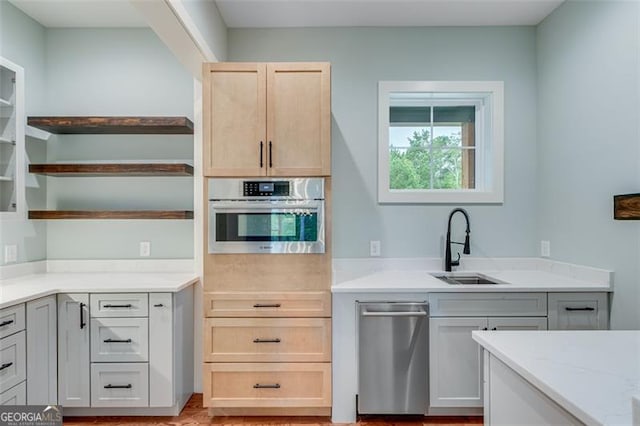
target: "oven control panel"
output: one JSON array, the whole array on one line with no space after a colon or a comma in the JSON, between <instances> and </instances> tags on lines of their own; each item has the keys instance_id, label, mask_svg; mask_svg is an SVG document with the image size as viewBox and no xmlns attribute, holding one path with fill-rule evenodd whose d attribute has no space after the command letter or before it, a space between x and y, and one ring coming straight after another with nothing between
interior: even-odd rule
<instances>
[{"instance_id":1,"label":"oven control panel","mask_svg":"<svg viewBox=\"0 0 640 426\"><path fill-rule=\"evenodd\" d=\"M243 181L243 196L255 197L290 196L290 183L287 181Z\"/></svg>"}]
</instances>

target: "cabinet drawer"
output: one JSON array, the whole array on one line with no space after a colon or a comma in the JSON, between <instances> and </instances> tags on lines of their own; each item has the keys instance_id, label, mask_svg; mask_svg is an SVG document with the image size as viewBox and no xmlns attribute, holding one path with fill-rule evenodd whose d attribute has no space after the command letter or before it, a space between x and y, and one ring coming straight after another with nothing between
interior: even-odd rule
<instances>
[{"instance_id":1,"label":"cabinet drawer","mask_svg":"<svg viewBox=\"0 0 640 426\"><path fill-rule=\"evenodd\" d=\"M204 309L206 317L331 317L331 292L210 292L204 294Z\"/></svg>"},{"instance_id":2,"label":"cabinet drawer","mask_svg":"<svg viewBox=\"0 0 640 426\"><path fill-rule=\"evenodd\" d=\"M90 294L90 313L91 317L144 317L148 316L148 294L144 293L138 293L110 294Z\"/></svg>"},{"instance_id":3,"label":"cabinet drawer","mask_svg":"<svg viewBox=\"0 0 640 426\"><path fill-rule=\"evenodd\" d=\"M26 382L21 382L21 383L5 391L0 394L0 405L26 405Z\"/></svg>"},{"instance_id":4,"label":"cabinet drawer","mask_svg":"<svg viewBox=\"0 0 640 426\"><path fill-rule=\"evenodd\" d=\"M212 363L204 365L204 406L212 407L331 407L331 363L248 363L244 364L226 363Z\"/></svg>"},{"instance_id":5,"label":"cabinet drawer","mask_svg":"<svg viewBox=\"0 0 640 426\"><path fill-rule=\"evenodd\" d=\"M91 358L92 362L141 362L148 361L148 318L101 318L91 320Z\"/></svg>"},{"instance_id":6,"label":"cabinet drawer","mask_svg":"<svg viewBox=\"0 0 640 426\"><path fill-rule=\"evenodd\" d=\"M145 407L149 406L148 363L120 363L116 364L110 363L91 364L91 407Z\"/></svg>"},{"instance_id":7,"label":"cabinet drawer","mask_svg":"<svg viewBox=\"0 0 640 426\"><path fill-rule=\"evenodd\" d=\"M25 330L0 340L0 393L5 391L26 380L26 351Z\"/></svg>"},{"instance_id":8,"label":"cabinet drawer","mask_svg":"<svg viewBox=\"0 0 640 426\"><path fill-rule=\"evenodd\" d=\"M429 297L430 317L449 316L459 317L498 316L547 316L547 300L546 293L431 293Z\"/></svg>"},{"instance_id":9,"label":"cabinet drawer","mask_svg":"<svg viewBox=\"0 0 640 426\"><path fill-rule=\"evenodd\" d=\"M18 304L20 305L13 306L0 310L0 338L2 338L18 332L25 329L25 304Z\"/></svg>"},{"instance_id":10,"label":"cabinet drawer","mask_svg":"<svg viewBox=\"0 0 640 426\"><path fill-rule=\"evenodd\" d=\"M554 330L604 330L608 329L608 297L607 293L549 293L548 297L549 305L549 329Z\"/></svg>"},{"instance_id":11,"label":"cabinet drawer","mask_svg":"<svg viewBox=\"0 0 640 426\"><path fill-rule=\"evenodd\" d=\"M331 320L322 318L210 318L205 320L205 362L314 362L331 361Z\"/></svg>"}]
</instances>

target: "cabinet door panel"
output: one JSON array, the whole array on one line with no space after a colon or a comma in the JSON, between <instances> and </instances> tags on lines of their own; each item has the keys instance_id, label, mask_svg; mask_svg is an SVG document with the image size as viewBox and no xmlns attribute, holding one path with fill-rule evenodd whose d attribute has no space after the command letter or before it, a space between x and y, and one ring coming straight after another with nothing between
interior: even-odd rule
<instances>
[{"instance_id":1,"label":"cabinet door panel","mask_svg":"<svg viewBox=\"0 0 640 426\"><path fill-rule=\"evenodd\" d=\"M480 346L472 338L471 331L487 328L487 318L430 318L430 370L430 407L482 407L481 363L482 359Z\"/></svg>"},{"instance_id":2,"label":"cabinet door panel","mask_svg":"<svg viewBox=\"0 0 640 426\"><path fill-rule=\"evenodd\" d=\"M57 310L56 295L46 297L26 303L27 337L27 386L27 400L30 405L46 405L57 404Z\"/></svg>"},{"instance_id":3,"label":"cabinet door panel","mask_svg":"<svg viewBox=\"0 0 640 426\"><path fill-rule=\"evenodd\" d=\"M70 407L90 407L90 383L89 356L90 352L89 329L89 315L88 308L89 298L88 294L58 294L58 404Z\"/></svg>"},{"instance_id":4,"label":"cabinet door panel","mask_svg":"<svg viewBox=\"0 0 640 426\"><path fill-rule=\"evenodd\" d=\"M150 293L149 298L149 397L149 406L154 407L167 407L174 405L174 351L173 320L173 299L171 293ZM176 354L180 348L176 348Z\"/></svg>"},{"instance_id":5,"label":"cabinet door panel","mask_svg":"<svg viewBox=\"0 0 640 426\"><path fill-rule=\"evenodd\" d=\"M205 64L203 72L204 85L203 90L204 172L205 176L264 176L267 170L266 155L267 144L265 139L266 119L266 92L265 65L254 63L216 63ZM259 142L264 143L261 151Z\"/></svg>"},{"instance_id":6,"label":"cabinet door panel","mask_svg":"<svg viewBox=\"0 0 640 426\"><path fill-rule=\"evenodd\" d=\"M267 139L270 143L267 162L269 163L269 174L273 176L319 176L330 175L331 120L330 115L330 67L328 63L268 63L267 68Z\"/></svg>"}]
</instances>

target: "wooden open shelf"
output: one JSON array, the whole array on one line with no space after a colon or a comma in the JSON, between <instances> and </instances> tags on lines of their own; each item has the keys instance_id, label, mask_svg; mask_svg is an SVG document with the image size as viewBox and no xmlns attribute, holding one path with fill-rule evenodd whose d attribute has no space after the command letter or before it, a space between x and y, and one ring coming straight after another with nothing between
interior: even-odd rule
<instances>
[{"instance_id":1,"label":"wooden open shelf","mask_svg":"<svg viewBox=\"0 0 640 426\"><path fill-rule=\"evenodd\" d=\"M45 219L49 220L70 219L175 219L193 219L193 211L171 210L142 210L120 211L68 211L32 210L28 213L29 219Z\"/></svg>"},{"instance_id":2,"label":"wooden open shelf","mask_svg":"<svg viewBox=\"0 0 640 426\"><path fill-rule=\"evenodd\" d=\"M56 134L193 134L193 122L185 117L157 117L153 116L141 117L125 117L68 116L64 117L28 117L27 124L36 128Z\"/></svg>"},{"instance_id":3,"label":"wooden open shelf","mask_svg":"<svg viewBox=\"0 0 640 426\"><path fill-rule=\"evenodd\" d=\"M60 164L33 164L29 165L29 172L37 174L62 177L65 176L88 177L115 176L193 176L193 166L183 163L124 163L66 164Z\"/></svg>"},{"instance_id":4,"label":"wooden open shelf","mask_svg":"<svg viewBox=\"0 0 640 426\"><path fill-rule=\"evenodd\" d=\"M635 194L614 195L614 219L619 220L640 220L640 192Z\"/></svg>"}]
</instances>

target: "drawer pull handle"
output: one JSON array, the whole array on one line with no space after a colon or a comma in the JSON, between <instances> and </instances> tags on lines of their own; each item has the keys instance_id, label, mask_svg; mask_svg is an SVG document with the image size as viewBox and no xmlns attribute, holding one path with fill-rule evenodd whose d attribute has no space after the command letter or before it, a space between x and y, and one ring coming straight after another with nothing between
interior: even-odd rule
<instances>
[{"instance_id":1,"label":"drawer pull handle","mask_svg":"<svg viewBox=\"0 0 640 426\"><path fill-rule=\"evenodd\" d=\"M252 306L255 308L280 308L281 306L281 304L280 303L270 304L265 304L257 303Z\"/></svg>"},{"instance_id":2,"label":"drawer pull handle","mask_svg":"<svg viewBox=\"0 0 640 426\"><path fill-rule=\"evenodd\" d=\"M583 307L579 308L565 307L565 310L568 311L595 311L595 308L591 307Z\"/></svg>"},{"instance_id":3,"label":"drawer pull handle","mask_svg":"<svg viewBox=\"0 0 640 426\"><path fill-rule=\"evenodd\" d=\"M494 331L497 331L497 327L494 327L490 330Z\"/></svg>"},{"instance_id":4,"label":"drawer pull handle","mask_svg":"<svg viewBox=\"0 0 640 426\"><path fill-rule=\"evenodd\" d=\"M102 306L105 308L131 308L134 306L131 304L121 304L123 305L115 304L106 304Z\"/></svg>"},{"instance_id":5,"label":"drawer pull handle","mask_svg":"<svg viewBox=\"0 0 640 426\"><path fill-rule=\"evenodd\" d=\"M280 384L277 383L273 384L258 384L260 383L253 385L253 388L258 389L278 389L281 387Z\"/></svg>"},{"instance_id":6,"label":"drawer pull handle","mask_svg":"<svg viewBox=\"0 0 640 426\"><path fill-rule=\"evenodd\" d=\"M158 304L154 304L154 307L164 307L164 304L160 303Z\"/></svg>"},{"instance_id":7,"label":"drawer pull handle","mask_svg":"<svg viewBox=\"0 0 640 426\"><path fill-rule=\"evenodd\" d=\"M109 384L104 386L105 389L131 389L132 387L132 385L131 384L123 385L113 385Z\"/></svg>"},{"instance_id":8,"label":"drawer pull handle","mask_svg":"<svg viewBox=\"0 0 640 426\"><path fill-rule=\"evenodd\" d=\"M13 365L13 362L7 362L9 363L5 363L0 366L0 371L4 370L4 369L8 368Z\"/></svg>"},{"instance_id":9,"label":"drawer pull handle","mask_svg":"<svg viewBox=\"0 0 640 426\"><path fill-rule=\"evenodd\" d=\"M115 339L106 339L102 342L107 343L132 343L132 339L121 340Z\"/></svg>"},{"instance_id":10,"label":"drawer pull handle","mask_svg":"<svg viewBox=\"0 0 640 426\"><path fill-rule=\"evenodd\" d=\"M80 303L79 306L80 324L80 329L83 329L86 325L86 323L84 319L84 307L87 305L83 303Z\"/></svg>"},{"instance_id":11,"label":"drawer pull handle","mask_svg":"<svg viewBox=\"0 0 640 426\"><path fill-rule=\"evenodd\" d=\"M0 327L3 327L11 324L14 323L14 320L8 320L6 321L2 321L4 322L0 323Z\"/></svg>"},{"instance_id":12,"label":"drawer pull handle","mask_svg":"<svg viewBox=\"0 0 640 426\"><path fill-rule=\"evenodd\" d=\"M252 341L255 343L280 343L281 341L281 339L280 338L270 339L263 339L257 338Z\"/></svg>"}]
</instances>

